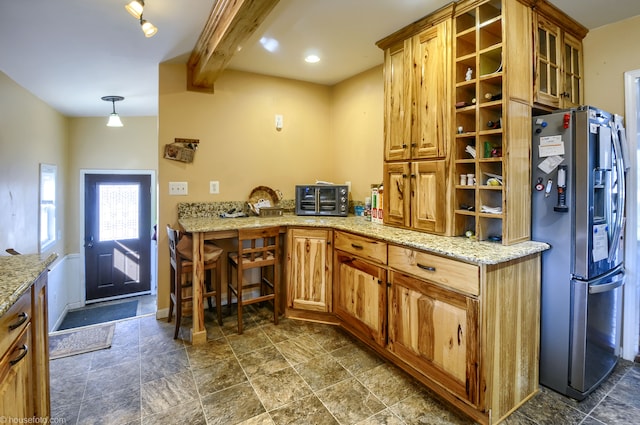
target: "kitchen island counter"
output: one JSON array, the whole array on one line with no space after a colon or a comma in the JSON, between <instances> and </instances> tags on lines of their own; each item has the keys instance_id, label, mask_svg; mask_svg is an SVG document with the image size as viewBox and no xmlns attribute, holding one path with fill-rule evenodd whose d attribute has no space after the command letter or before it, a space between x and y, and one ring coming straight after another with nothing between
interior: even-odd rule
<instances>
[{"instance_id":1,"label":"kitchen island counter","mask_svg":"<svg viewBox=\"0 0 640 425\"><path fill-rule=\"evenodd\" d=\"M38 254L27 254L29 255L0 256L0 316L7 312L11 307L31 286L43 271L56 260L57 254L42 255Z\"/></svg>"},{"instance_id":2,"label":"kitchen island counter","mask_svg":"<svg viewBox=\"0 0 640 425\"><path fill-rule=\"evenodd\" d=\"M190 233L227 232L233 233L239 229L267 226L323 227L346 231L391 243L422 250L475 264L498 264L544 251L550 248L548 244L540 242L529 241L507 246L496 242L478 241L464 237L446 237L373 223L359 216L339 217L324 217L318 216L312 217L286 214L279 217L253 217L231 218L203 217L185 217L178 220L183 230Z\"/></svg>"}]
</instances>

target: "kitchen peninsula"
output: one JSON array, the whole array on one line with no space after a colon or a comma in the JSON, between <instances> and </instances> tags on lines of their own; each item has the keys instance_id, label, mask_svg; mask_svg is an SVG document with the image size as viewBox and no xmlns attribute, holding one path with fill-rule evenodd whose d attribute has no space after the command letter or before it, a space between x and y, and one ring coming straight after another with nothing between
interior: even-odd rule
<instances>
[{"instance_id":1,"label":"kitchen peninsula","mask_svg":"<svg viewBox=\"0 0 640 425\"><path fill-rule=\"evenodd\" d=\"M50 413L49 388L49 367L47 309L47 269L57 258L56 254L45 256L33 254L29 255L0 256L0 409L4 419L20 421L31 419L48 420Z\"/></svg>"},{"instance_id":2,"label":"kitchen peninsula","mask_svg":"<svg viewBox=\"0 0 640 425\"><path fill-rule=\"evenodd\" d=\"M507 246L492 242L470 240L465 237L447 237L371 223L360 217L302 217L286 214L280 217L217 218L181 216L178 221L183 230L192 234L194 242L194 282L204 278L201 257L203 240L234 238L240 228L280 226L286 238L281 294L287 294L285 314L290 317L335 323L365 343L381 355L413 376L480 423L496 423L538 391L538 370L540 253L549 248L547 244L529 241ZM304 293L313 298L320 293L330 293L332 301L325 311L299 312L306 307L295 307L291 299L293 275L291 271L293 261L307 261L318 270L312 276L329 271L324 288L317 288L312 279L296 284L310 285ZM326 230L326 255L305 256L305 252L314 251L315 230ZM194 315L191 341L195 344L206 342L206 332L201 319ZM293 252L291 234L297 232L302 248ZM202 311L201 300L194 287L194 311ZM315 259L323 257L325 264L315 264ZM305 246L305 230L310 235Z\"/></svg>"}]
</instances>

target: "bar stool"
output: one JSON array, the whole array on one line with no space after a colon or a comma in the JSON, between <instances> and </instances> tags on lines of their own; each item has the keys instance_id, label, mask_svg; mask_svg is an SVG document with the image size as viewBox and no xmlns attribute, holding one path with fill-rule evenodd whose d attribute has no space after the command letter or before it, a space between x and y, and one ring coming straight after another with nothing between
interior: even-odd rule
<instances>
[{"instance_id":1,"label":"bar stool","mask_svg":"<svg viewBox=\"0 0 640 425\"><path fill-rule=\"evenodd\" d=\"M192 287L190 280L184 278L193 272L192 251L193 247L191 237L187 234L180 238L178 231L167 224L167 230L170 255L170 300L168 322L171 322L174 305L176 312L176 321L174 339L177 339L179 331L182 314L183 303L193 300L192 296L183 296L183 289ZM204 245L204 254L205 286L202 290L203 299L208 298L209 309L212 309L211 297L215 297L218 323L222 325L221 303L222 285L221 277L223 249L207 241ZM212 270L216 270L215 288L213 290L211 284ZM194 310L193 314L198 314Z\"/></svg>"},{"instance_id":2,"label":"bar stool","mask_svg":"<svg viewBox=\"0 0 640 425\"><path fill-rule=\"evenodd\" d=\"M243 333L242 310L245 305L272 300L274 313L274 324L278 325L279 265L279 226L250 229L238 229L238 252L231 252L228 256L228 306L231 310L232 294L237 298L238 335ZM244 270L260 268L260 280L256 282L243 283ZM253 296L243 293L246 289L260 288L259 296ZM235 288L233 284L232 269L236 270ZM272 268L272 279L264 272Z\"/></svg>"}]
</instances>

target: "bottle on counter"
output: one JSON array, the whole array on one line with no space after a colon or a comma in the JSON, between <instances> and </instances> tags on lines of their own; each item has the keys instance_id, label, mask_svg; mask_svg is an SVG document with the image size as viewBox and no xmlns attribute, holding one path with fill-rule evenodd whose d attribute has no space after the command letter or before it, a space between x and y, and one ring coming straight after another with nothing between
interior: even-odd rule
<instances>
[{"instance_id":1,"label":"bottle on counter","mask_svg":"<svg viewBox=\"0 0 640 425\"><path fill-rule=\"evenodd\" d=\"M494 101L501 100L502 98L502 93L496 93L486 92L484 96L487 101Z\"/></svg>"},{"instance_id":2,"label":"bottle on counter","mask_svg":"<svg viewBox=\"0 0 640 425\"><path fill-rule=\"evenodd\" d=\"M366 220L370 221L371 219L371 197L366 197L365 200L364 216Z\"/></svg>"}]
</instances>

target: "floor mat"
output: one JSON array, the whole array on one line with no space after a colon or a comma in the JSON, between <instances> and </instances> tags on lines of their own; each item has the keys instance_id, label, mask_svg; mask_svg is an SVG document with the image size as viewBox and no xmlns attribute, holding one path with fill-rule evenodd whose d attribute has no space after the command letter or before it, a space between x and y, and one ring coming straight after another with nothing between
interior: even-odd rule
<instances>
[{"instance_id":1,"label":"floor mat","mask_svg":"<svg viewBox=\"0 0 640 425\"><path fill-rule=\"evenodd\" d=\"M138 300L94 307L91 306L68 312L62 322L58 330L63 330L107 322L136 316L138 305Z\"/></svg>"},{"instance_id":2,"label":"floor mat","mask_svg":"<svg viewBox=\"0 0 640 425\"><path fill-rule=\"evenodd\" d=\"M115 328L115 323L100 325L76 329L54 332L49 335L49 342L50 360L89 352L107 348L110 348Z\"/></svg>"}]
</instances>

